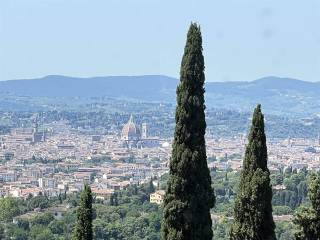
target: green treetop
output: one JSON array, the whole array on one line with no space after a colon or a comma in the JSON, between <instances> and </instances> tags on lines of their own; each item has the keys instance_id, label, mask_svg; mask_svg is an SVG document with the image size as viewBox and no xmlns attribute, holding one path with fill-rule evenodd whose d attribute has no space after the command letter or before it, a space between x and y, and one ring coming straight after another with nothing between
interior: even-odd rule
<instances>
[{"instance_id":1,"label":"green treetop","mask_svg":"<svg viewBox=\"0 0 320 240\"><path fill-rule=\"evenodd\" d=\"M311 208L304 207L300 209L295 216L293 222L299 226L299 230L296 234L296 240L320 240L320 177L319 172L316 176L314 173L311 177L309 188L309 196L311 203Z\"/></svg>"},{"instance_id":2,"label":"green treetop","mask_svg":"<svg viewBox=\"0 0 320 240\"><path fill-rule=\"evenodd\" d=\"M259 104L255 110L253 115L252 124L245 153L243 164L243 169L241 173L240 182L235 203L234 216L234 222L231 228L230 237L231 240L271 240L276 239L274 229L275 231L275 226L272 215L272 207L271 203L272 199L272 189L270 183L270 173L267 166L267 149L265 132L264 127L264 117L261 111L261 107Z\"/></svg>"},{"instance_id":3,"label":"green treetop","mask_svg":"<svg viewBox=\"0 0 320 240\"><path fill-rule=\"evenodd\" d=\"M77 210L77 220L74 232L73 239L76 240L93 240L92 223L93 214L92 207L92 195L90 187L86 185L85 184L83 192L81 193L80 202L79 206Z\"/></svg>"},{"instance_id":4,"label":"green treetop","mask_svg":"<svg viewBox=\"0 0 320 240\"><path fill-rule=\"evenodd\" d=\"M172 156L170 163L170 173L164 203L164 212L162 226L162 240L211 240L213 236L212 229L212 223L210 215L210 208L214 207L215 199L214 194L211 184L211 178L207 163L205 139L206 121L205 123L204 86L205 77L204 72L204 58L202 52L202 38L200 28L197 24L192 23L188 32L186 44L180 70L180 83L177 89L177 93L176 122Z\"/></svg>"}]
</instances>

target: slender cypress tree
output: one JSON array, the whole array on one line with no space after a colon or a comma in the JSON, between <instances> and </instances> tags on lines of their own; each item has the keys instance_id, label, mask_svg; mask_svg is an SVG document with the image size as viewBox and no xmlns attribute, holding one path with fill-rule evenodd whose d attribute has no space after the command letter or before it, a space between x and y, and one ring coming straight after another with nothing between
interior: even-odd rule
<instances>
[{"instance_id":1,"label":"slender cypress tree","mask_svg":"<svg viewBox=\"0 0 320 240\"><path fill-rule=\"evenodd\" d=\"M177 89L176 123L172 154L170 165L170 174L164 202L164 213L162 225L162 234L161 236L163 240L211 240L213 236L210 209L214 206L215 200L214 194L211 184L211 178L207 163L205 140L205 129L206 131L204 96L204 83L205 79L204 70L204 58L202 52L202 38L200 28L197 24L192 23L188 32L184 54L181 65L180 78L180 83Z\"/></svg>"},{"instance_id":2,"label":"slender cypress tree","mask_svg":"<svg viewBox=\"0 0 320 240\"><path fill-rule=\"evenodd\" d=\"M77 220L74 232L73 239L76 240L92 240L93 238L92 223L93 214L92 207L92 197L91 188L87 185L85 185L84 188L83 192L81 194L80 200L80 204L77 210Z\"/></svg>"},{"instance_id":3,"label":"slender cypress tree","mask_svg":"<svg viewBox=\"0 0 320 240\"><path fill-rule=\"evenodd\" d=\"M272 215L272 207L271 203L272 199L272 189L270 183L270 173L267 166L267 151L266 138L264 128L264 117L261 111L261 105L259 104L256 108L253 115L252 124L245 153L237 197L235 202L234 217L234 222L231 228L230 237L231 240L271 240L276 239L274 229L275 231L275 226Z\"/></svg>"}]
</instances>

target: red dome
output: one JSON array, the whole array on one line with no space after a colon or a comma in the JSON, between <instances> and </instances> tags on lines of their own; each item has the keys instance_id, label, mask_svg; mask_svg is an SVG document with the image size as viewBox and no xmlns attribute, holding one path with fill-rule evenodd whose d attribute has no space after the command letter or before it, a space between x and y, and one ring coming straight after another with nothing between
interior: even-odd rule
<instances>
[{"instance_id":1,"label":"red dome","mask_svg":"<svg viewBox=\"0 0 320 240\"><path fill-rule=\"evenodd\" d=\"M133 120L132 114L129 119L128 123L125 124L122 130L121 138L124 140L136 140L140 139L140 130L135 124Z\"/></svg>"}]
</instances>

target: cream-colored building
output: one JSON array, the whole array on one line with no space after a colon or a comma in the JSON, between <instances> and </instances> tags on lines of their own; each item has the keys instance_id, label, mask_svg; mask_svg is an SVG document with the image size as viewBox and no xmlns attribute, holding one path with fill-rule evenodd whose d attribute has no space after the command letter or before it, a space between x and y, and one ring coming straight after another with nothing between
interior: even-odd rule
<instances>
[{"instance_id":1,"label":"cream-colored building","mask_svg":"<svg viewBox=\"0 0 320 240\"><path fill-rule=\"evenodd\" d=\"M154 193L150 194L150 203L162 204L164 199L165 193L165 191L163 190L159 190Z\"/></svg>"}]
</instances>

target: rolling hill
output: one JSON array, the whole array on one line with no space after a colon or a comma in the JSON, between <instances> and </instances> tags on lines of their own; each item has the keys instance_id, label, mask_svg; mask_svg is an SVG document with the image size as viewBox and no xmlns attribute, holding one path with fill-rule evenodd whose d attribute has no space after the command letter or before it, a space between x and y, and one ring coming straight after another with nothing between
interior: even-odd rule
<instances>
[{"instance_id":1,"label":"rolling hill","mask_svg":"<svg viewBox=\"0 0 320 240\"><path fill-rule=\"evenodd\" d=\"M60 98L77 97L81 98L100 97L106 97L130 100L136 100L148 102L166 102L175 103L175 95L176 87L178 83L177 79L161 75L129 76L117 76L85 78L78 78L55 75L51 75L38 79L24 79L18 80L0 81L0 96L22 96L35 97ZM315 83L288 78L266 77L254 81L242 82L206 82L206 101L208 107L223 108L246 111L251 110L256 103L261 103L266 112L274 114L283 114L307 115L320 113L320 82Z\"/></svg>"}]
</instances>

